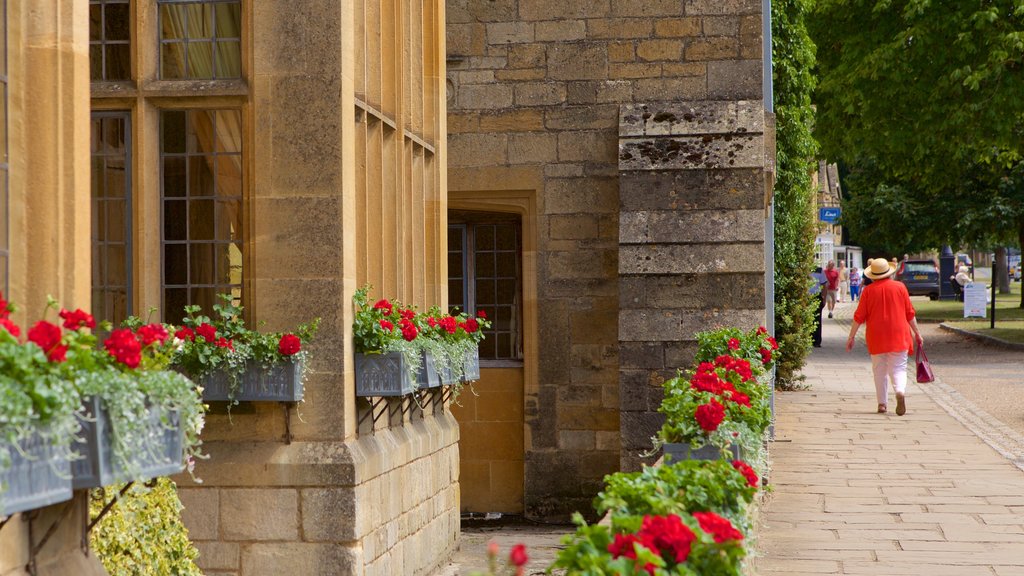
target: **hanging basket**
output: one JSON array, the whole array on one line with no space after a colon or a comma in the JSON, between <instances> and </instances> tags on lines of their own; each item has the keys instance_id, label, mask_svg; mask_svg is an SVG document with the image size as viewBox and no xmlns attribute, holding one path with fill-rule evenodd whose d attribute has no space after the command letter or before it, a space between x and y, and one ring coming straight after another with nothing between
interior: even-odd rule
<instances>
[{"instance_id":1,"label":"hanging basket","mask_svg":"<svg viewBox=\"0 0 1024 576\"><path fill-rule=\"evenodd\" d=\"M226 372L216 371L203 378L201 384L203 388L202 397L204 401L265 401L298 402L303 399L304 391L302 380L303 366L301 361L294 362L290 361L273 365L268 368L256 361L249 361L244 372L239 376L236 389L232 391L232 380Z\"/></svg>"},{"instance_id":2,"label":"hanging basket","mask_svg":"<svg viewBox=\"0 0 1024 576\"><path fill-rule=\"evenodd\" d=\"M2 516L9 516L15 513L42 507L72 499L72 486L70 464L59 448L34 430L26 439L19 444L21 451L12 446L10 450L11 466L0 474L0 501L2 501Z\"/></svg>"},{"instance_id":3,"label":"hanging basket","mask_svg":"<svg viewBox=\"0 0 1024 576\"><path fill-rule=\"evenodd\" d=\"M82 458L73 461L71 465L73 489L94 488L132 480L140 480L179 473L184 469L183 454L183 442L184 432L178 413L174 411L168 413L152 408L146 413L144 433L146 438L146 450L132 455L130 462L120 462L114 457L112 442L113 430L109 413L103 400L95 395L84 400L84 414L81 420L82 428L74 448L81 453Z\"/></svg>"}]
</instances>

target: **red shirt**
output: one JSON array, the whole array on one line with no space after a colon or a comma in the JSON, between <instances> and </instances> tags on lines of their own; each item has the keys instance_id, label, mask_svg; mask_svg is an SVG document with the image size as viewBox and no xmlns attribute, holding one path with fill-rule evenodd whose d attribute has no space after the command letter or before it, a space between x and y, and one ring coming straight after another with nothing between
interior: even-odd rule
<instances>
[{"instance_id":1,"label":"red shirt","mask_svg":"<svg viewBox=\"0 0 1024 576\"><path fill-rule=\"evenodd\" d=\"M913 354L913 341L909 323L916 315L906 287L903 283L888 278L875 281L863 289L859 304L854 316L854 321L861 324L866 324L866 338L868 350L871 355L893 352L908 351Z\"/></svg>"},{"instance_id":2,"label":"red shirt","mask_svg":"<svg viewBox=\"0 0 1024 576\"><path fill-rule=\"evenodd\" d=\"M834 269L826 269L824 273L828 282L828 290L838 290L839 276L838 270Z\"/></svg>"}]
</instances>

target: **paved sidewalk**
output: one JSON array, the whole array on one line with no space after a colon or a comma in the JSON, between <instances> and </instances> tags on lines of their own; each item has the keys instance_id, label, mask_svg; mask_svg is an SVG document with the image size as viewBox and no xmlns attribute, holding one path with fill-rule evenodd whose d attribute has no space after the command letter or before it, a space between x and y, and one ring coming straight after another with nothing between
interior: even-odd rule
<instances>
[{"instance_id":1,"label":"paved sidewalk","mask_svg":"<svg viewBox=\"0 0 1024 576\"><path fill-rule=\"evenodd\" d=\"M902 417L894 415L895 400L890 398L888 415L877 414L868 356L861 337L852 355L844 352L848 323L839 318L850 315L849 304L834 320L824 319L824 347L815 350L805 371L811 390L777 394L777 440L772 446L773 470L770 479L774 488L763 509L759 539L760 557L755 560L756 573L762 576L785 574L850 574L952 576L997 576L1024 575L1024 472L981 439L994 430L1003 442L1020 440L1014 433L941 383L942 371L936 368L938 384L917 385L911 376L907 394L908 413ZM978 365L977 377L984 380L985 365Z\"/></svg>"}]
</instances>

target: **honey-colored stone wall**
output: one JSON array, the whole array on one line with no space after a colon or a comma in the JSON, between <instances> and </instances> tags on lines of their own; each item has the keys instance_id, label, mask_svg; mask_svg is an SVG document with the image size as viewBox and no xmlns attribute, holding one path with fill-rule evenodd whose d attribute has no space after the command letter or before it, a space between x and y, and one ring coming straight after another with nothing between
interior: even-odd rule
<instances>
[{"instance_id":1,"label":"honey-colored stone wall","mask_svg":"<svg viewBox=\"0 0 1024 576\"><path fill-rule=\"evenodd\" d=\"M654 388L670 366L687 366L693 350L683 343L672 356L649 354L642 344L624 346L620 337L620 311L640 296L627 291L619 277L635 257L620 245L620 222L625 204L619 162L620 105L634 103L758 100L762 97L762 9L760 0L447 0L449 190L469 199L525 190L535 194L537 212L526 216L536 233L536 273L533 279L536 298L525 305L538 318L537 330L526 337L536 339L536 358L525 357L524 364L536 363L535 381L528 372L524 393L525 512L531 517L567 517L573 510L589 510L592 497L602 486L603 475L619 470L624 441L632 445L651 425L633 426L629 408L639 403L648 415L656 405L646 389L634 390L620 370L624 363L658 363L643 385ZM708 288L680 288L667 308L711 309L747 306L746 299L756 299L763 311L763 290L744 279L724 299ZM685 342L688 331L713 326L714 314L677 327L672 336L653 340ZM729 184L715 181L706 187L709 197L729 198ZM748 247L752 254L763 254L763 245ZM478 490L464 477L466 494ZM668 209L684 208L682 200Z\"/></svg>"}]
</instances>

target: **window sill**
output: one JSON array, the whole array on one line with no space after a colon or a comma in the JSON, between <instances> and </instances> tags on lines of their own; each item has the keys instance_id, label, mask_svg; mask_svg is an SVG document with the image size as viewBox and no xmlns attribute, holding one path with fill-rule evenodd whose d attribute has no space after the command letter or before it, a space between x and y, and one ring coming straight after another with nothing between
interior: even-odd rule
<instances>
[{"instance_id":1,"label":"window sill","mask_svg":"<svg viewBox=\"0 0 1024 576\"><path fill-rule=\"evenodd\" d=\"M523 360L488 360L480 359L480 369L499 368L523 368L524 364Z\"/></svg>"}]
</instances>

